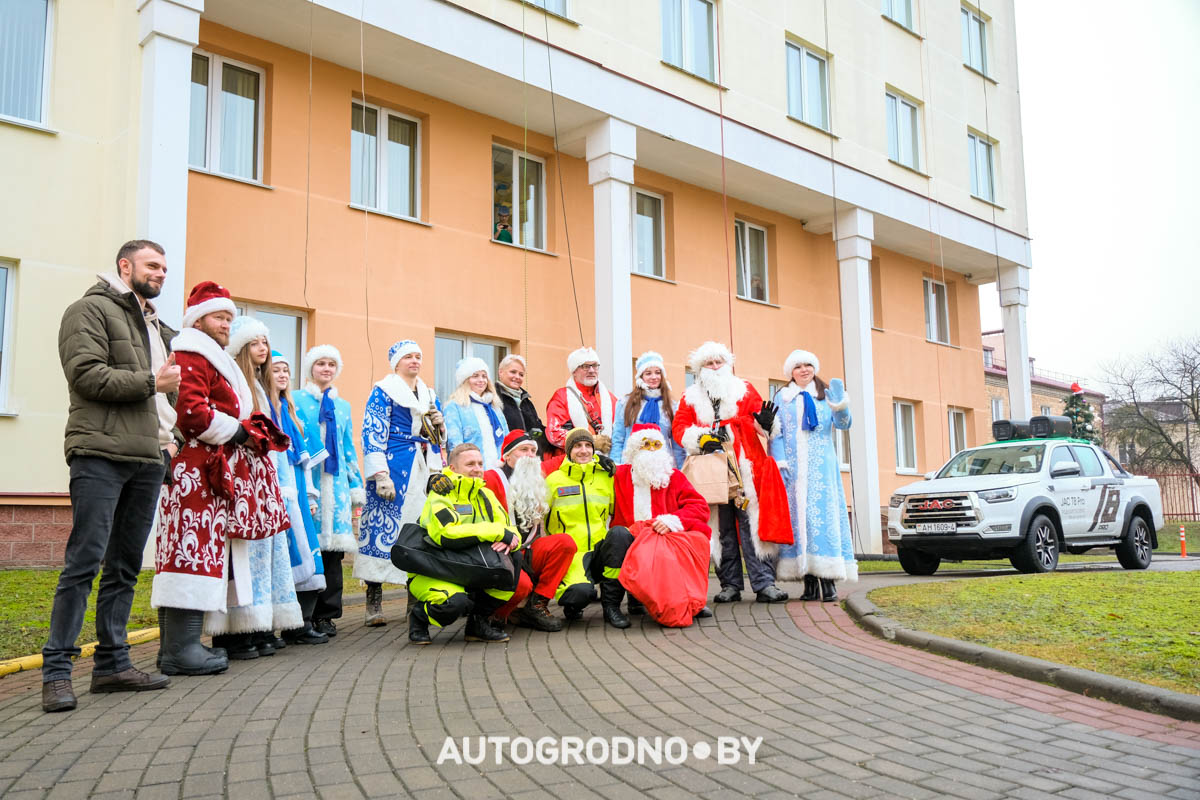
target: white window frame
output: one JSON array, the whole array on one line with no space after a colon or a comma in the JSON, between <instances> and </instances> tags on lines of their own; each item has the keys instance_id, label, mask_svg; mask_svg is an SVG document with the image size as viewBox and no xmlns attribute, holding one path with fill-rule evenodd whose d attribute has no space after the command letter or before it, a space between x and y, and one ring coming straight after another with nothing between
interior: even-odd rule
<instances>
[{"instance_id":1,"label":"white window frame","mask_svg":"<svg viewBox=\"0 0 1200 800\"><path fill-rule=\"evenodd\" d=\"M992 421L993 423L1004 419L1004 411L1003 398L994 396L990 398L990 406Z\"/></svg>"},{"instance_id":2,"label":"white window frame","mask_svg":"<svg viewBox=\"0 0 1200 800\"><path fill-rule=\"evenodd\" d=\"M914 0L882 0L882 6L881 13L890 20L910 31L915 32L914 21ZM898 13L897 8L907 10L907 23Z\"/></svg>"},{"instance_id":3,"label":"white window frame","mask_svg":"<svg viewBox=\"0 0 1200 800\"><path fill-rule=\"evenodd\" d=\"M921 156L923 139L921 113L921 104L896 91L888 90L885 94L885 108L889 158L893 162L917 171L921 170L922 160ZM901 113L900 105L908 107L911 111L915 125L910 153L901 152ZM906 161L907 155L911 155L912 164Z\"/></svg>"},{"instance_id":4,"label":"white window frame","mask_svg":"<svg viewBox=\"0 0 1200 800\"><path fill-rule=\"evenodd\" d=\"M742 226L743 230L741 240L744 251L742 255L742 283L748 293L752 289L749 252L750 243L749 229L755 229L761 231L763 235L764 297L760 300L748 294L737 293L738 299L770 304L771 300L769 257L769 242L768 231L765 227L739 219L734 219L735 234L734 241L736 247L738 226Z\"/></svg>"},{"instance_id":5,"label":"white window frame","mask_svg":"<svg viewBox=\"0 0 1200 800\"><path fill-rule=\"evenodd\" d=\"M848 472L850 469L850 433L849 429L840 429L834 428L832 432L840 472Z\"/></svg>"},{"instance_id":6,"label":"white window frame","mask_svg":"<svg viewBox=\"0 0 1200 800\"><path fill-rule=\"evenodd\" d=\"M995 166L995 142L988 137L968 131L968 141L969 157L968 161L970 193L974 197L995 204L997 195L997 176ZM990 194L982 194L980 184L981 154L986 155L986 167L988 172Z\"/></svg>"},{"instance_id":7,"label":"white window frame","mask_svg":"<svg viewBox=\"0 0 1200 800\"><path fill-rule=\"evenodd\" d=\"M297 346L296 362L292 364L291 386L294 390L303 386L299 372L302 368L302 360L308 348L307 340L308 313L302 309L292 308L236 299L234 301L238 314L254 318L256 310L282 316L294 317L300 319L300 329ZM278 349L273 343L272 349Z\"/></svg>"},{"instance_id":8,"label":"white window frame","mask_svg":"<svg viewBox=\"0 0 1200 800\"><path fill-rule=\"evenodd\" d=\"M926 336L927 342L942 344L951 344L950 333L950 308L948 286L943 282L928 278L923 278L923 285L925 316ZM942 296L945 302L942 309L937 309L937 294L934 287L939 285L942 289ZM945 316L944 321L938 311L944 311ZM934 316L929 315L932 309Z\"/></svg>"},{"instance_id":9,"label":"white window frame","mask_svg":"<svg viewBox=\"0 0 1200 800\"><path fill-rule=\"evenodd\" d=\"M377 113L375 139L376 157L375 183L376 205L372 206L353 202L353 197L350 207L373 211L399 218L417 221L421 220L421 195L422 177L421 170L423 137L421 119L387 107L353 99L351 105L351 136L353 137L352 117L355 106L372 109ZM387 155L387 122L390 115L412 123L416 126L416 135L413 177L413 215L406 215L388 209L387 196L388 176L390 168Z\"/></svg>"},{"instance_id":10,"label":"white window frame","mask_svg":"<svg viewBox=\"0 0 1200 800\"><path fill-rule=\"evenodd\" d=\"M631 208L631 223L633 227L633 257L631 263L634 274L666 280L666 229L665 225L666 205L666 198L662 195L648 190L635 187L633 201ZM637 209L637 194L656 199L659 204L659 212L657 222L660 235L659 260L660 273L647 273L637 270L637 255L638 249L636 220L638 216Z\"/></svg>"},{"instance_id":11,"label":"white window frame","mask_svg":"<svg viewBox=\"0 0 1200 800\"><path fill-rule=\"evenodd\" d=\"M45 38L43 44L43 63L41 89L40 112L39 118L32 119L4 114L0 114L0 120L9 121L24 125L30 125L48 127L50 123L50 91L52 76L52 68L54 57L54 13L56 0L47 0L46 9L46 15ZM1 401L0 408L4 408ZM0 395L1 400L5 395Z\"/></svg>"},{"instance_id":12,"label":"white window frame","mask_svg":"<svg viewBox=\"0 0 1200 800\"><path fill-rule=\"evenodd\" d=\"M947 413L950 454L952 456L965 449L969 446L967 442L967 415L964 409L949 407Z\"/></svg>"},{"instance_id":13,"label":"white window frame","mask_svg":"<svg viewBox=\"0 0 1200 800\"><path fill-rule=\"evenodd\" d=\"M561 0L563 10L559 11L555 9L551 9L546 7L547 0L523 0L523 2L543 10L553 15L566 19L573 19L570 15L570 0Z\"/></svg>"},{"instance_id":14,"label":"white window frame","mask_svg":"<svg viewBox=\"0 0 1200 800\"><path fill-rule=\"evenodd\" d=\"M793 50L797 52L800 64L799 109L793 109L792 104L793 91L790 66L786 69L788 114L804 123L828 132L831 128L829 77L829 58L801 44L791 41L785 41L786 59L791 60ZM807 89L810 67L806 56L810 56L821 61L824 67L822 71L822 93L824 104L822 111L824 125L813 121L811 111L808 106L808 94Z\"/></svg>"},{"instance_id":15,"label":"white window frame","mask_svg":"<svg viewBox=\"0 0 1200 800\"><path fill-rule=\"evenodd\" d=\"M1040 414L1043 416L1048 416L1052 414L1050 405L1041 405L1040 410Z\"/></svg>"},{"instance_id":16,"label":"white window frame","mask_svg":"<svg viewBox=\"0 0 1200 800\"><path fill-rule=\"evenodd\" d=\"M666 0L679 6L680 28L680 64L666 58L666 52L662 54L664 61L684 71L710 82L716 82L715 66L716 56L716 19L717 9L714 0L698 0L709 6L712 23L709 27L708 36L708 74L695 72L686 65L692 63L696 44L690 36L691 26L691 5L689 0ZM665 26L666 21L663 17L660 5L660 25Z\"/></svg>"},{"instance_id":17,"label":"white window frame","mask_svg":"<svg viewBox=\"0 0 1200 800\"><path fill-rule=\"evenodd\" d=\"M218 55L195 47L191 54L203 56L209 60L205 155L205 166L188 165L190 169L242 181L261 184L263 180L264 166L263 160L265 139L266 75L265 70L255 65ZM219 169L220 159L220 116L223 99L222 80L224 64L257 73L259 77L257 106L258 116L256 127L257 133L255 167L255 175L251 178L224 172Z\"/></svg>"},{"instance_id":18,"label":"white window frame","mask_svg":"<svg viewBox=\"0 0 1200 800\"><path fill-rule=\"evenodd\" d=\"M917 472L918 457L916 445L916 424L915 403L897 400L893 401L895 442L895 454L896 472L903 474L913 474ZM903 430L903 410L906 406L911 411L912 431ZM904 457L908 455L910 450L912 458L911 465L905 462Z\"/></svg>"},{"instance_id":19,"label":"white window frame","mask_svg":"<svg viewBox=\"0 0 1200 800\"><path fill-rule=\"evenodd\" d=\"M502 359L512 353L512 343L505 340L471 334L463 334L440 330L435 332L434 345L434 373L431 383L440 400L445 403L449 395L456 387L450 387L450 391L444 395L437 391L437 367L436 360L438 339L456 340L463 344L463 357L471 357L473 344L481 344L503 348L504 353L497 361L497 367ZM490 376L494 384L498 380L498 376L494 374Z\"/></svg>"},{"instance_id":20,"label":"white window frame","mask_svg":"<svg viewBox=\"0 0 1200 800\"><path fill-rule=\"evenodd\" d=\"M994 365L994 352L989 349L983 349L983 360L985 368L992 368Z\"/></svg>"},{"instance_id":21,"label":"white window frame","mask_svg":"<svg viewBox=\"0 0 1200 800\"><path fill-rule=\"evenodd\" d=\"M546 160L533 154L493 141L489 153L497 148L510 151L513 155L511 185L513 185L511 223L514 234L512 245L537 251L545 251L548 237L547 223L548 197L546 192L547 178ZM520 157L541 164L540 186L541 204L541 214L540 227L542 241L538 246L520 242L521 221L518 198L520 168L519 161ZM492 241L507 244L495 239L495 219L493 215L490 224ZM495 176L493 172L491 176L492 183L491 192L494 199L495 183Z\"/></svg>"},{"instance_id":22,"label":"white window frame","mask_svg":"<svg viewBox=\"0 0 1200 800\"><path fill-rule=\"evenodd\" d=\"M963 52L962 56L964 65L984 75L988 75L988 21L976 10L964 5L961 9L960 18L960 35ZM971 42L971 28L973 23L978 23L980 34L980 43L979 64L972 63Z\"/></svg>"},{"instance_id":23,"label":"white window frame","mask_svg":"<svg viewBox=\"0 0 1200 800\"><path fill-rule=\"evenodd\" d=\"M4 269L3 281L5 293L4 292L3 324L0 328L0 414L12 413L10 405L10 388L12 372L12 363L14 352L14 325L13 316L15 307L17 261L10 259L0 259L0 269Z\"/></svg>"}]
</instances>

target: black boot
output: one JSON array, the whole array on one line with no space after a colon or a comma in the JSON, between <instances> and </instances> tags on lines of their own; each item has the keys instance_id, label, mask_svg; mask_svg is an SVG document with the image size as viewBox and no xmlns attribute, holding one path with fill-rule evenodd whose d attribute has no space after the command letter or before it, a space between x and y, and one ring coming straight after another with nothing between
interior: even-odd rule
<instances>
[{"instance_id":1,"label":"black boot","mask_svg":"<svg viewBox=\"0 0 1200 800\"><path fill-rule=\"evenodd\" d=\"M504 630L493 625L493 621L489 615L472 614L468 618L464 632L465 641L478 641L488 643L495 643L506 642L511 638Z\"/></svg>"},{"instance_id":2,"label":"black boot","mask_svg":"<svg viewBox=\"0 0 1200 800\"><path fill-rule=\"evenodd\" d=\"M799 599L802 601L815 601L821 599L819 580L816 576L806 574L804 577L804 591L802 595Z\"/></svg>"},{"instance_id":3,"label":"black boot","mask_svg":"<svg viewBox=\"0 0 1200 800\"><path fill-rule=\"evenodd\" d=\"M581 620L583 612L583 607L575 605L562 605L565 620L569 622Z\"/></svg>"},{"instance_id":4,"label":"black boot","mask_svg":"<svg viewBox=\"0 0 1200 800\"><path fill-rule=\"evenodd\" d=\"M432 642L428 621L418 603L410 595L408 606L409 638L410 643L416 645L428 645Z\"/></svg>"},{"instance_id":5,"label":"black boot","mask_svg":"<svg viewBox=\"0 0 1200 800\"><path fill-rule=\"evenodd\" d=\"M620 604L625 592L624 588L617 579L606 578L600 581L600 593L604 619L609 624L619 629L625 629L630 627L630 622L620 609Z\"/></svg>"},{"instance_id":6,"label":"black boot","mask_svg":"<svg viewBox=\"0 0 1200 800\"><path fill-rule=\"evenodd\" d=\"M522 608L518 609L515 615L515 621L518 626L546 632L556 632L562 630L563 622L551 614L548 607L550 598L534 593Z\"/></svg>"},{"instance_id":7,"label":"black boot","mask_svg":"<svg viewBox=\"0 0 1200 800\"><path fill-rule=\"evenodd\" d=\"M642 615L646 614L646 609L643 603L632 595L632 593L627 593L627 611L628 615Z\"/></svg>"},{"instance_id":8,"label":"black boot","mask_svg":"<svg viewBox=\"0 0 1200 800\"><path fill-rule=\"evenodd\" d=\"M366 612L365 625L370 627L385 626L387 622L382 610L382 603L383 597L382 584L369 582L366 585L366 596L365 600Z\"/></svg>"},{"instance_id":9,"label":"black boot","mask_svg":"<svg viewBox=\"0 0 1200 800\"><path fill-rule=\"evenodd\" d=\"M210 652L201 643L200 637L203 631L204 612L186 609L166 608L161 638L161 672L167 675L204 675L221 673L228 669L228 659Z\"/></svg>"},{"instance_id":10,"label":"black boot","mask_svg":"<svg viewBox=\"0 0 1200 800\"><path fill-rule=\"evenodd\" d=\"M274 641L275 637L273 631L252 634L251 641L261 657L273 656L276 652Z\"/></svg>"},{"instance_id":11,"label":"black boot","mask_svg":"<svg viewBox=\"0 0 1200 800\"><path fill-rule=\"evenodd\" d=\"M834 602L838 600L835 580L820 578L820 592L822 602Z\"/></svg>"},{"instance_id":12,"label":"black boot","mask_svg":"<svg viewBox=\"0 0 1200 800\"><path fill-rule=\"evenodd\" d=\"M727 586L723 586L717 595L713 598L715 603L725 603L736 602L741 599L741 591L735 588Z\"/></svg>"},{"instance_id":13,"label":"black boot","mask_svg":"<svg viewBox=\"0 0 1200 800\"><path fill-rule=\"evenodd\" d=\"M166 622L165 624L166 608L159 607L157 610L159 634L160 648L156 657L156 669L161 672L163 648L162 647L162 639L165 634Z\"/></svg>"},{"instance_id":14,"label":"black boot","mask_svg":"<svg viewBox=\"0 0 1200 800\"><path fill-rule=\"evenodd\" d=\"M310 645L323 644L328 642L328 637L323 634L316 631L311 622L307 622L303 627L282 632L284 641L288 644L301 645Z\"/></svg>"},{"instance_id":15,"label":"black boot","mask_svg":"<svg viewBox=\"0 0 1200 800\"><path fill-rule=\"evenodd\" d=\"M252 640L252 634L221 634L213 637L213 643L226 651L228 660L251 660L259 657L258 649Z\"/></svg>"}]
</instances>

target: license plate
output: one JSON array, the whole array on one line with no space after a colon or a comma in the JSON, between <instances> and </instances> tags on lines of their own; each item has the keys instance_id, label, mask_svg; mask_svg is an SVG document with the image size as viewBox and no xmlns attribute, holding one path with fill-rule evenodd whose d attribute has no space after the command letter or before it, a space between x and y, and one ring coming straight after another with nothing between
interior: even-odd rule
<instances>
[{"instance_id":1,"label":"license plate","mask_svg":"<svg viewBox=\"0 0 1200 800\"><path fill-rule=\"evenodd\" d=\"M916 527L917 533L952 533L956 532L956 524L952 522L941 522L937 523L918 523Z\"/></svg>"}]
</instances>

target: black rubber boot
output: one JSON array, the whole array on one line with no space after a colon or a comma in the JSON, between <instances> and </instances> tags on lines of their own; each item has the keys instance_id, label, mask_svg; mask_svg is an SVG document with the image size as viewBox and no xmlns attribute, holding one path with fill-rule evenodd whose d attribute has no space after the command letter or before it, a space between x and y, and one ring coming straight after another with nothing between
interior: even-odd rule
<instances>
[{"instance_id":1,"label":"black rubber boot","mask_svg":"<svg viewBox=\"0 0 1200 800\"><path fill-rule=\"evenodd\" d=\"M630 620L620 611L620 605L625 593L624 588L617 579L606 578L600 581L600 591L603 614L606 623L620 629L630 628Z\"/></svg>"},{"instance_id":2,"label":"black rubber boot","mask_svg":"<svg viewBox=\"0 0 1200 800\"><path fill-rule=\"evenodd\" d=\"M418 604L410 595L408 607L409 641L415 645L428 645L432 642L428 622Z\"/></svg>"},{"instance_id":3,"label":"black rubber boot","mask_svg":"<svg viewBox=\"0 0 1200 800\"><path fill-rule=\"evenodd\" d=\"M228 659L224 656L216 655L203 646L200 638L203 631L204 612L186 609L166 608L164 612L164 625L161 635L161 673L168 675L204 675L221 673L228 669Z\"/></svg>"},{"instance_id":4,"label":"black rubber boot","mask_svg":"<svg viewBox=\"0 0 1200 800\"><path fill-rule=\"evenodd\" d=\"M510 638L509 634L500 628L493 626L491 616L472 614L468 619L464 632L465 641L476 641L488 643L494 643L507 642Z\"/></svg>"},{"instance_id":5,"label":"black rubber boot","mask_svg":"<svg viewBox=\"0 0 1200 800\"><path fill-rule=\"evenodd\" d=\"M581 620L584 608L575 605L562 605L565 620L569 622Z\"/></svg>"},{"instance_id":6,"label":"black rubber boot","mask_svg":"<svg viewBox=\"0 0 1200 800\"><path fill-rule=\"evenodd\" d=\"M802 601L815 601L821 599L821 595L819 579L812 575L805 574L804 579L804 591L799 599Z\"/></svg>"},{"instance_id":7,"label":"black rubber boot","mask_svg":"<svg viewBox=\"0 0 1200 800\"><path fill-rule=\"evenodd\" d=\"M627 593L627 611L628 615L643 615L647 612L644 604L630 593Z\"/></svg>"},{"instance_id":8,"label":"black rubber boot","mask_svg":"<svg viewBox=\"0 0 1200 800\"><path fill-rule=\"evenodd\" d=\"M820 592L822 602L834 602L838 600L835 579L820 579Z\"/></svg>"},{"instance_id":9,"label":"black rubber boot","mask_svg":"<svg viewBox=\"0 0 1200 800\"><path fill-rule=\"evenodd\" d=\"M275 637L273 632L261 632L253 634L251 638L252 643L262 657L272 656L277 652L274 643Z\"/></svg>"},{"instance_id":10,"label":"black rubber boot","mask_svg":"<svg viewBox=\"0 0 1200 800\"><path fill-rule=\"evenodd\" d=\"M165 623L166 609L160 607L157 610L160 646L156 660L156 669L161 672L163 649L161 645L165 632Z\"/></svg>"}]
</instances>

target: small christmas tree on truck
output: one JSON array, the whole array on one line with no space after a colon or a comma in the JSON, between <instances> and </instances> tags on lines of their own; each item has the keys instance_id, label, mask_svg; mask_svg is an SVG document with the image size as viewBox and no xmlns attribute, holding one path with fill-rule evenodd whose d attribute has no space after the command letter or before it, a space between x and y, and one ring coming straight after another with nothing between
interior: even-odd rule
<instances>
[{"instance_id":1,"label":"small christmas tree on truck","mask_svg":"<svg viewBox=\"0 0 1200 800\"><path fill-rule=\"evenodd\" d=\"M1071 387L1072 394L1066 401L1063 414L1072 420L1072 434L1074 438L1090 441L1096 444L1100 444L1094 425L1094 414L1084 398L1084 389L1077 383L1073 383Z\"/></svg>"}]
</instances>

